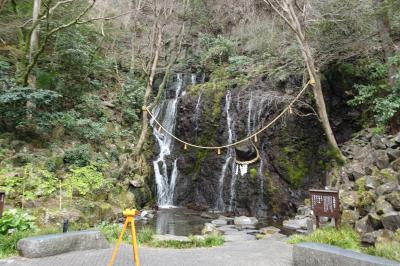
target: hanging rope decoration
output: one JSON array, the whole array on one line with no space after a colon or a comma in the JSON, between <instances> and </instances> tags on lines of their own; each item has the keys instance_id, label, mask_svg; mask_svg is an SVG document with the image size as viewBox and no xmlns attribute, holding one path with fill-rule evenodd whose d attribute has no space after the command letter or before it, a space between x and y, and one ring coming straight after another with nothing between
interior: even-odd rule
<instances>
[{"instance_id":1,"label":"hanging rope decoration","mask_svg":"<svg viewBox=\"0 0 400 266\"><path fill-rule=\"evenodd\" d=\"M315 80L311 78L305 85L299 93L293 99L282 111L282 112L275 117L275 118L262 128L247 137L233 143L223 145L219 146L206 146L196 145L183 140L179 138L165 128L163 126L156 118L153 113L149 109L149 107L145 106L142 107L142 110L148 112L154 122L159 126L158 131L159 133L162 130L173 138L177 141L183 144L185 150L190 147L201 149L216 150L218 155L220 155L222 149L224 149L235 146L244 142L250 140L254 139L254 143L255 142L259 141L257 135L261 133L270 127L276 122L287 112L292 113L292 107L296 101L300 98L303 93L305 92L309 85L315 86ZM259 157L259 153L256 147L257 157L257 161ZM255 148L253 141L252 143ZM239 162L236 163L240 164Z\"/></svg>"}]
</instances>

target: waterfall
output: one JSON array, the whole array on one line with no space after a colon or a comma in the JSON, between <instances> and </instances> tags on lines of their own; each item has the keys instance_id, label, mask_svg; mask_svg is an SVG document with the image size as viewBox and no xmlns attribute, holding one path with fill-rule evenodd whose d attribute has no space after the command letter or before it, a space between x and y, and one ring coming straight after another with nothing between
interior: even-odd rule
<instances>
[{"instance_id":1,"label":"waterfall","mask_svg":"<svg viewBox=\"0 0 400 266\"><path fill-rule=\"evenodd\" d=\"M218 182L218 196L216 204L215 209L219 211L225 211L225 204L223 199L223 195L224 181L229 165L231 164L232 177L230 187L230 193L229 210L233 209L232 208L233 202L235 194L235 190L236 178L234 168L234 163L233 159L234 155L234 148L228 148L225 158L225 161L221 170ZM225 98L226 101L225 106L225 110L227 121L228 139L228 143L233 143L234 134L233 129L234 127L232 119L230 110L231 100L231 93L229 90Z\"/></svg>"},{"instance_id":2,"label":"waterfall","mask_svg":"<svg viewBox=\"0 0 400 266\"><path fill-rule=\"evenodd\" d=\"M173 138L169 135L162 131L159 132L156 124L152 119L151 124L153 128L153 134L157 141L160 151L158 157L153 162L155 176L157 188L157 202L160 207L173 207L174 192L177 176L178 176L177 159L174 160L171 171L168 171L167 157L170 155L173 148ZM170 99L167 99L157 106L154 112L156 118L162 124L164 128L170 132L174 132L176 121L176 115L178 98L180 95L184 84L182 74L177 74L177 81L173 83L171 89L175 91L174 97ZM171 173L169 177L169 172Z\"/></svg>"},{"instance_id":3,"label":"waterfall","mask_svg":"<svg viewBox=\"0 0 400 266\"><path fill-rule=\"evenodd\" d=\"M252 116L253 99L253 93L251 90L250 94L250 98L248 104L248 109L247 126L247 135L249 136L252 132ZM254 120L253 121L254 123Z\"/></svg>"},{"instance_id":4,"label":"waterfall","mask_svg":"<svg viewBox=\"0 0 400 266\"><path fill-rule=\"evenodd\" d=\"M195 108L195 112L194 116L195 122L195 130L196 136L199 128L200 111L202 110L200 110L201 104L201 99L203 92L202 90L199 94Z\"/></svg>"}]
</instances>

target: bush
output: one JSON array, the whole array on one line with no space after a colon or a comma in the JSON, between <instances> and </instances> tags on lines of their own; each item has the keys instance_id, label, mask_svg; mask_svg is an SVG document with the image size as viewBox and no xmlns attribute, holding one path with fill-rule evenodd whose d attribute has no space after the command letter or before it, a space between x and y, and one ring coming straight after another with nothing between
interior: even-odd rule
<instances>
[{"instance_id":1,"label":"bush","mask_svg":"<svg viewBox=\"0 0 400 266\"><path fill-rule=\"evenodd\" d=\"M91 149L89 144L85 144L83 145L78 145L75 147L71 149L66 151L64 157L64 162L67 164L75 166L82 167L87 166L90 162L92 155Z\"/></svg>"},{"instance_id":2,"label":"bush","mask_svg":"<svg viewBox=\"0 0 400 266\"><path fill-rule=\"evenodd\" d=\"M84 196L88 194L95 195L96 190L103 189L109 184L101 171L101 166L97 165L89 165L82 167L74 168L70 169L70 173L68 173L64 182L64 185L66 189L67 195L72 198L73 194L81 195Z\"/></svg>"},{"instance_id":3,"label":"bush","mask_svg":"<svg viewBox=\"0 0 400 266\"><path fill-rule=\"evenodd\" d=\"M34 222L35 218L22 211L18 211L17 209L12 209L4 212L2 217L0 220L0 235L12 234L12 233L16 232L20 232L34 230L36 229Z\"/></svg>"}]
</instances>

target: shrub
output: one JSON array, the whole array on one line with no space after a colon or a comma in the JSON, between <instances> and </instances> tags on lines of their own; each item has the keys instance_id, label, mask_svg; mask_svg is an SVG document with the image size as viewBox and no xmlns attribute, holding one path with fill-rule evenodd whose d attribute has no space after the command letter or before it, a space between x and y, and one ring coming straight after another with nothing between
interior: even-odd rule
<instances>
[{"instance_id":1,"label":"shrub","mask_svg":"<svg viewBox=\"0 0 400 266\"><path fill-rule=\"evenodd\" d=\"M97 165L90 165L82 167L74 168L70 169L70 173L67 174L64 184L68 196L72 197L74 193L84 196L88 194L94 194L98 190L105 187L109 184L101 171L101 166Z\"/></svg>"},{"instance_id":2,"label":"shrub","mask_svg":"<svg viewBox=\"0 0 400 266\"><path fill-rule=\"evenodd\" d=\"M4 212L2 217L0 220L0 235L12 234L14 232L19 232L24 231L35 230L36 228L34 222L35 218L22 211L23 210L19 211L16 209L12 209Z\"/></svg>"},{"instance_id":3,"label":"shrub","mask_svg":"<svg viewBox=\"0 0 400 266\"><path fill-rule=\"evenodd\" d=\"M78 145L75 147L71 149L66 151L64 157L64 162L67 164L76 166L81 167L87 166L90 162L92 155L91 149L89 144L85 144L83 145Z\"/></svg>"}]
</instances>

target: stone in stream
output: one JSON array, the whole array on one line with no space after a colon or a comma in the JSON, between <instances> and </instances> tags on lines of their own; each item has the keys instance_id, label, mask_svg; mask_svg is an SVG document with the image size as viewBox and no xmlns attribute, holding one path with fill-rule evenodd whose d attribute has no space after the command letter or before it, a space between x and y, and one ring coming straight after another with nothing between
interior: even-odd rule
<instances>
[{"instance_id":1,"label":"stone in stream","mask_svg":"<svg viewBox=\"0 0 400 266\"><path fill-rule=\"evenodd\" d=\"M217 220L213 220L211 223L216 226L218 227L221 226L227 225L227 221L226 220L218 219Z\"/></svg>"},{"instance_id":2,"label":"stone in stream","mask_svg":"<svg viewBox=\"0 0 400 266\"><path fill-rule=\"evenodd\" d=\"M215 225L214 225L210 223L205 223L203 230L202 228L202 233L203 235L214 234L218 234L219 232Z\"/></svg>"},{"instance_id":3,"label":"stone in stream","mask_svg":"<svg viewBox=\"0 0 400 266\"><path fill-rule=\"evenodd\" d=\"M279 233L281 230L278 228L271 226L267 226L269 227L266 227L259 229L259 231L261 234L268 235Z\"/></svg>"},{"instance_id":4,"label":"stone in stream","mask_svg":"<svg viewBox=\"0 0 400 266\"><path fill-rule=\"evenodd\" d=\"M290 220L285 220L283 223L283 227L287 229L294 230L303 229L307 229L307 223L310 218L302 218L304 219Z\"/></svg>"},{"instance_id":5,"label":"stone in stream","mask_svg":"<svg viewBox=\"0 0 400 266\"><path fill-rule=\"evenodd\" d=\"M241 226L246 225L254 226L255 225L259 222L258 221L255 217L239 216L241 217L235 217L234 220L234 224L237 225Z\"/></svg>"}]
</instances>

